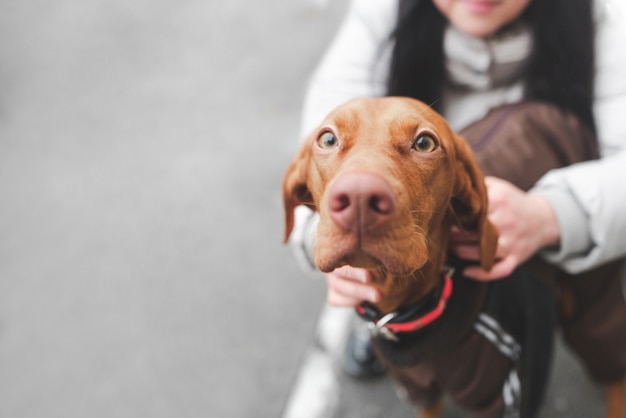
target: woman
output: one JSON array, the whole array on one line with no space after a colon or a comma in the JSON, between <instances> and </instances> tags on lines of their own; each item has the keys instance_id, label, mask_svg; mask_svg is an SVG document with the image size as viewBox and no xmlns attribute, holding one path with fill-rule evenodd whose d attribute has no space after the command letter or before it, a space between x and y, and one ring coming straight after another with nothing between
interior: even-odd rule
<instances>
[{"instance_id":1,"label":"woman","mask_svg":"<svg viewBox=\"0 0 626 418\"><path fill-rule=\"evenodd\" d=\"M619 183L626 175L626 57L621 44L626 37L626 12L622 1L595 0L352 0L346 19L311 80L303 115L303 133L307 133L335 106L354 97L392 95L412 96L430 104L447 118L453 128L460 130L484 117L491 108L528 99L545 101L572 112L589 128L596 133L601 159L548 171L528 193L500 179L490 177L486 180L490 201L490 220L498 228L504 248L498 249L501 258L490 272L471 266L464 271L466 276L479 280L493 280L505 277L536 253L568 272L578 273L626 255L626 188ZM340 306L355 306L364 301L377 301L381 296L368 284L369 276L366 270L344 267L327 275L329 304ZM462 258L477 259L477 246L456 231L452 238L452 250ZM302 234L294 236L294 245L306 255L312 244L313 228L301 228ZM306 223L310 214L303 208L298 216L301 225Z\"/></svg>"}]
</instances>

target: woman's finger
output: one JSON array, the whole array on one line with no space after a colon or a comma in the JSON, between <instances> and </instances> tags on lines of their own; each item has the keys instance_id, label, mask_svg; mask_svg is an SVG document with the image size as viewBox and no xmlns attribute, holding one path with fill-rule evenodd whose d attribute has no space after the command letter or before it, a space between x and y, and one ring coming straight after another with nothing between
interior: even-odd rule
<instances>
[{"instance_id":1,"label":"woman's finger","mask_svg":"<svg viewBox=\"0 0 626 418\"><path fill-rule=\"evenodd\" d=\"M327 299L329 303L338 306L355 306L365 300L376 303L379 299L379 295L376 289L366 283L370 274L352 270L362 270L356 269L346 270L342 268L326 275L328 287Z\"/></svg>"},{"instance_id":2,"label":"woman's finger","mask_svg":"<svg viewBox=\"0 0 626 418\"><path fill-rule=\"evenodd\" d=\"M449 239L450 244L461 244L478 243L478 233L474 231L470 231L462 230L456 226L452 226L450 234Z\"/></svg>"},{"instance_id":3,"label":"woman's finger","mask_svg":"<svg viewBox=\"0 0 626 418\"><path fill-rule=\"evenodd\" d=\"M355 307L360 304L362 300L344 296L329 289L327 293L327 301L330 305L338 307Z\"/></svg>"},{"instance_id":4,"label":"woman's finger","mask_svg":"<svg viewBox=\"0 0 626 418\"><path fill-rule=\"evenodd\" d=\"M509 276L519 264L517 258L513 256L508 256L497 262L490 271L486 271L478 266L472 266L467 268L462 272L465 276L476 280L485 281L497 280Z\"/></svg>"},{"instance_id":5,"label":"woman's finger","mask_svg":"<svg viewBox=\"0 0 626 418\"><path fill-rule=\"evenodd\" d=\"M480 251L478 245L454 245L449 248L453 254L462 259L469 260L480 260Z\"/></svg>"},{"instance_id":6,"label":"woman's finger","mask_svg":"<svg viewBox=\"0 0 626 418\"><path fill-rule=\"evenodd\" d=\"M331 274L335 275L344 279L356 281L362 283L368 283L371 277L371 273L367 270L361 268L357 268L347 265L345 265L334 270Z\"/></svg>"}]
</instances>

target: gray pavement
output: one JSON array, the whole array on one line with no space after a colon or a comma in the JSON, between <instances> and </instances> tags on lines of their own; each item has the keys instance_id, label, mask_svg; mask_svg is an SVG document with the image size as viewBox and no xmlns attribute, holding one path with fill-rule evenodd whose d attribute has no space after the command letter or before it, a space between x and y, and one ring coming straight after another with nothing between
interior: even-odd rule
<instances>
[{"instance_id":1,"label":"gray pavement","mask_svg":"<svg viewBox=\"0 0 626 418\"><path fill-rule=\"evenodd\" d=\"M324 300L324 282L301 274L288 249L281 245L283 231L279 184L285 167L296 148L299 113L305 81L341 17L346 1L295 0L266 2L173 0L61 0L56 2L4 0L0 12L0 418L209 417L213 418L280 417L315 335L316 319ZM409 409L397 402L388 382L356 383L337 372L340 390L335 417L404 417ZM588 390L578 370L558 363L558 379L573 391L557 395L549 402L567 416L593 416L574 414L579 404L598 404L599 393Z\"/></svg>"},{"instance_id":2,"label":"gray pavement","mask_svg":"<svg viewBox=\"0 0 626 418\"><path fill-rule=\"evenodd\" d=\"M281 175L297 145L298 119L305 80L337 23L341 1L321 10L313 1L222 2L189 0L62 0L53 2L6 0L0 6L0 418L131 417L278 417L281 413L311 335L324 295L323 282L303 277L282 241L283 227L280 188Z\"/></svg>"}]
</instances>

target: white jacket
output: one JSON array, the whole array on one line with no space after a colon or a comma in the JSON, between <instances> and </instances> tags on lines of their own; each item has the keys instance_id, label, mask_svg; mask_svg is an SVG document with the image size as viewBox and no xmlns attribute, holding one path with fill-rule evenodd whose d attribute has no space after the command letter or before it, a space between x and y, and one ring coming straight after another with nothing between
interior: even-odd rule
<instances>
[{"instance_id":1,"label":"white jacket","mask_svg":"<svg viewBox=\"0 0 626 418\"><path fill-rule=\"evenodd\" d=\"M536 185L532 192L540 193L549 200L556 214L561 230L561 245L558 251L544 252L546 258L574 274L626 255L626 184L622 183L626 180L626 49L623 44L626 37L626 9L624 0L596 0L596 65L594 106L601 160L586 162L548 172ZM398 0L353 0L341 27L311 79L304 105L302 121L302 137L309 132L336 106L352 98L385 95L392 46L388 39L396 21ZM497 88L490 87L489 79L480 78L465 80L474 88L461 91L449 89L444 92L442 112L454 129L459 130L484 116L492 107L521 100L523 92L522 82L518 80ZM509 40L485 40L468 37L448 28L444 43L444 51L448 60L446 64L449 76L463 78L463 74L454 73L454 59L465 59L475 72L492 73L488 67L499 64L488 61L495 53L502 61L523 59L528 44L521 35ZM306 248L306 234L298 234L292 239L299 247ZM514 47L502 49L500 42L518 42ZM300 209L297 222L308 216ZM470 47L473 53L463 53L464 49Z\"/></svg>"}]
</instances>

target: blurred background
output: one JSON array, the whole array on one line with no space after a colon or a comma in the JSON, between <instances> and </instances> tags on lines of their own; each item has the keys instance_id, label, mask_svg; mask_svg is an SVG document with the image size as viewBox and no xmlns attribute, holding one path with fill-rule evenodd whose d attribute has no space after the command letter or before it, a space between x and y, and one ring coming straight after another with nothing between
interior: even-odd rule
<instances>
[{"instance_id":1,"label":"blurred background","mask_svg":"<svg viewBox=\"0 0 626 418\"><path fill-rule=\"evenodd\" d=\"M277 1L119 0L77 0L41 1L4 0L0 5L0 417L277 417L281 414L325 296L324 282L301 274L288 248L282 245L283 226L280 185L283 172L298 144L299 113L306 80L335 29L346 2L306 0Z\"/></svg>"}]
</instances>

